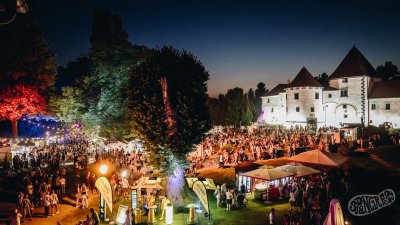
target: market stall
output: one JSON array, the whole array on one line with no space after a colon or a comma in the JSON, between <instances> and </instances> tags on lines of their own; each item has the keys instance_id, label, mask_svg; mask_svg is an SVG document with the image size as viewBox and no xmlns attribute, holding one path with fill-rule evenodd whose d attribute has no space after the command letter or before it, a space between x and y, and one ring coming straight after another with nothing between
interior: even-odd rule
<instances>
[{"instance_id":1,"label":"market stall","mask_svg":"<svg viewBox=\"0 0 400 225\"><path fill-rule=\"evenodd\" d=\"M240 190L240 186L243 184L245 187L246 192L250 192L251 186L250 187L251 182L251 178L249 177L243 176L243 173L254 170L260 167L261 167L261 165L247 161L240 163L235 166L234 165L236 180L236 185Z\"/></svg>"},{"instance_id":2,"label":"market stall","mask_svg":"<svg viewBox=\"0 0 400 225\"><path fill-rule=\"evenodd\" d=\"M278 186L279 182L285 183L289 181L289 177L295 176L295 174L290 172L285 171L269 166L263 166L255 170L241 174L245 177L249 177L251 179L250 184L250 188L251 192L254 192L254 198L262 201L273 200L278 199L279 195L279 191Z\"/></svg>"}]
</instances>

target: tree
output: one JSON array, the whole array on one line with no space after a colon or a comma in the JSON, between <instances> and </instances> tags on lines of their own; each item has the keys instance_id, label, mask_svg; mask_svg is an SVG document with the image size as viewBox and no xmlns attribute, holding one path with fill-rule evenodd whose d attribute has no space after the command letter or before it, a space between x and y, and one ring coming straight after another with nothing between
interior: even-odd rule
<instances>
[{"instance_id":1,"label":"tree","mask_svg":"<svg viewBox=\"0 0 400 225\"><path fill-rule=\"evenodd\" d=\"M12 124L13 139L18 137L17 124L19 118L25 114L34 114L44 112L47 107L48 99L54 85L55 71L56 65L54 56L43 36L43 34L38 25L27 15L21 15L12 23L4 26L0 26L0 42L4 43L0 51L0 118L10 120Z\"/></svg>"},{"instance_id":2,"label":"tree","mask_svg":"<svg viewBox=\"0 0 400 225\"><path fill-rule=\"evenodd\" d=\"M159 167L161 165L165 168L168 175L175 174L177 170L180 171L186 162L186 157L189 152L193 151L195 145L202 142L211 127L211 123L207 109L206 103L208 98L207 91L207 82L210 76L202 64L192 54L185 51L180 51L170 47L154 50L149 58L133 69L130 76L128 94L133 129L138 136L145 142L146 149L150 163ZM169 194L172 196L178 196L182 187L171 186L169 191L177 191ZM166 83L168 87L162 87L161 83ZM173 127L171 127L170 120L173 120ZM178 185L185 184L182 180ZM171 185L171 176L168 184Z\"/></svg>"},{"instance_id":3,"label":"tree","mask_svg":"<svg viewBox=\"0 0 400 225\"><path fill-rule=\"evenodd\" d=\"M57 79L55 85L58 92L61 92L63 87L70 86L82 86L80 83L86 75L87 76L91 76L92 74L93 67L91 58L86 54L84 54L72 61L68 62L67 66L65 67L60 66L58 69L57 75Z\"/></svg>"},{"instance_id":4,"label":"tree","mask_svg":"<svg viewBox=\"0 0 400 225\"><path fill-rule=\"evenodd\" d=\"M255 122L257 120L258 116L256 111L255 102L255 94L252 88L250 88L247 94L249 102L250 105L251 103L252 118L252 122Z\"/></svg>"},{"instance_id":5,"label":"tree","mask_svg":"<svg viewBox=\"0 0 400 225\"><path fill-rule=\"evenodd\" d=\"M62 95L59 97L52 97L50 101L50 105L54 114L60 119L68 123L73 123L77 121L82 121L82 116L85 111L87 107L85 106L83 90L80 88L67 86L62 89Z\"/></svg>"},{"instance_id":6,"label":"tree","mask_svg":"<svg viewBox=\"0 0 400 225\"><path fill-rule=\"evenodd\" d=\"M327 87L325 86L329 86L329 84L328 75L324 72L325 73L320 74L316 79L324 86Z\"/></svg>"},{"instance_id":7,"label":"tree","mask_svg":"<svg viewBox=\"0 0 400 225\"><path fill-rule=\"evenodd\" d=\"M386 61L384 65L379 65L376 69L377 74L385 80L399 80L400 78L400 73L398 67L395 65L390 61Z\"/></svg>"},{"instance_id":8,"label":"tree","mask_svg":"<svg viewBox=\"0 0 400 225\"><path fill-rule=\"evenodd\" d=\"M263 82L259 82L261 83L258 83L257 88L255 91L255 103L254 101L255 112L257 116L261 114L262 101L261 97L265 95L268 91L266 88L265 84Z\"/></svg>"},{"instance_id":9,"label":"tree","mask_svg":"<svg viewBox=\"0 0 400 225\"><path fill-rule=\"evenodd\" d=\"M89 55L91 60L92 68L92 74L85 77L84 95L87 100L88 109L83 116L83 121L87 127L93 129L100 126L100 134L106 137L119 139L131 136L130 116L127 105L127 87L129 75L129 71L136 66L141 56L147 49L142 47L134 46L129 42L127 33L123 30L120 16L111 14L105 11L96 11L93 16L92 33L90 38L91 48Z\"/></svg>"}]
</instances>

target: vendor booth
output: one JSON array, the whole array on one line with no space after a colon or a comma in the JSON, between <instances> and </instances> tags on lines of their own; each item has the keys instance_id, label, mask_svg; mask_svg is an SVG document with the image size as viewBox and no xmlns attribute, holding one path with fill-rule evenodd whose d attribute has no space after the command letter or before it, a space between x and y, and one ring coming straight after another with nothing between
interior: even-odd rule
<instances>
[{"instance_id":1,"label":"vendor booth","mask_svg":"<svg viewBox=\"0 0 400 225\"><path fill-rule=\"evenodd\" d=\"M138 182L131 188L132 193L131 200L132 201L131 206L133 208L138 208L144 204L146 196L155 191L159 191L163 189L164 189L164 187L160 185L157 179L152 179L148 177L143 177L138 180Z\"/></svg>"},{"instance_id":2,"label":"vendor booth","mask_svg":"<svg viewBox=\"0 0 400 225\"><path fill-rule=\"evenodd\" d=\"M261 167L261 165L247 161L240 163L235 166L234 165L236 180L236 185L239 189L242 184L245 186L246 193L249 192L250 192L251 186L251 178L246 176L243 176L243 173L254 170L260 167Z\"/></svg>"},{"instance_id":3,"label":"vendor booth","mask_svg":"<svg viewBox=\"0 0 400 225\"><path fill-rule=\"evenodd\" d=\"M295 174L293 173L277 169L270 166L263 166L255 170L241 174L245 177L250 178L250 191L254 193L254 198L263 201L279 199L279 190L278 188L279 182L284 183L288 182L290 177L295 176Z\"/></svg>"}]
</instances>

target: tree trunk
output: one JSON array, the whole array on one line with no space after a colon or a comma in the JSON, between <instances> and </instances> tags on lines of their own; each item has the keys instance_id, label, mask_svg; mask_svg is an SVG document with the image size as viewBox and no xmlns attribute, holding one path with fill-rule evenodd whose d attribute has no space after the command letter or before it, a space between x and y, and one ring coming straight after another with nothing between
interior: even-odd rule
<instances>
[{"instance_id":1,"label":"tree trunk","mask_svg":"<svg viewBox=\"0 0 400 225\"><path fill-rule=\"evenodd\" d=\"M18 137L18 126L17 128L18 121L17 119L13 119L12 121L11 119L12 131L12 137L13 139L17 139Z\"/></svg>"}]
</instances>

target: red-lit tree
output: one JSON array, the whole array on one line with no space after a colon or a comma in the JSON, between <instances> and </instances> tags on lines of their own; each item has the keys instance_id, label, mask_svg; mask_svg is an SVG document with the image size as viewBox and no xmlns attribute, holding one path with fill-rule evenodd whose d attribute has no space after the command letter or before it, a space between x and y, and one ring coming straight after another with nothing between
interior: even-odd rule
<instances>
[{"instance_id":1,"label":"red-lit tree","mask_svg":"<svg viewBox=\"0 0 400 225\"><path fill-rule=\"evenodd\" d=\"M18 137L17 122L20 117L25 114L35 114L44 112L47 106L48 99L54 85L55 72L56 65L55 58L43 36L42 32L38 26L29 15L21 15L11 24L0 26L0 43L2 43L0 50L0 120L10 120L12 124L13 139Z\"/></svg>"},{"instance_id":2,"label":"red-lit tree","mask_svg":"<svg viewBox=\"0 0 400 225\"><path fill-rule=\"evenodd\" d=\"M17 123L19 118L25 114L30 114L44 112L46 107L45 100L44 96L41 95L39 90L37 87L33 86L15 85L17 86L9 86L2 90L0 95L0 115L3 119L7 119L11 121L12 125L12 133L14 139L18 137Z\"/></svg>"}]
</instances>

